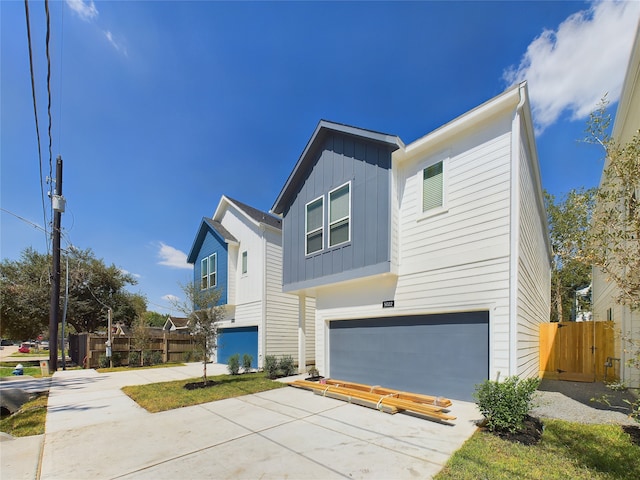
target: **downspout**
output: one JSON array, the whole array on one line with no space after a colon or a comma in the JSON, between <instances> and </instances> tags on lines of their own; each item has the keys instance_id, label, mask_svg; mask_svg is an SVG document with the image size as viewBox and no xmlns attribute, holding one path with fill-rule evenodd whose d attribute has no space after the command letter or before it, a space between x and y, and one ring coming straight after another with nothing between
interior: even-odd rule
<instances>
[{"instance_id":1,"label":"downspout","mask_svg":"<svg viewBox=\"0 0 640 480\"><path fill-rule=\"evenodd\" d=\"M264 367L264 359L266 355L266 336L267 310L268 306L267 301L267 282L268 278L267 269L268 264L267 260L266 233L264 225L260 225L260 229L262 238L262 245L263 251L262 258L263 264L262 269L263 273L262 286L262 307L261 324L259 328L259 337L261 345L261 349L262 353L257 360L257 365L259 369Z\"/></svg>"},{"instance_id":2,"label":"downspout","mask_svg":"<svg viewBox=\"0 0 640 480\"><path fill-rule=\"evenodd\" d=\"M509 376L518 375L517 369L518 365L517 359L518 351L517 347L518 325L518 281L519 246L520 234L519 228L520 212L520 186L519 182L520 171L521 116L526 100L526 83L522 82L519 87L520 101L516 107L512 125L511 159L512 159L511 172L510 245L510 274L509 329Z\"/></svg>"}]
</instances>

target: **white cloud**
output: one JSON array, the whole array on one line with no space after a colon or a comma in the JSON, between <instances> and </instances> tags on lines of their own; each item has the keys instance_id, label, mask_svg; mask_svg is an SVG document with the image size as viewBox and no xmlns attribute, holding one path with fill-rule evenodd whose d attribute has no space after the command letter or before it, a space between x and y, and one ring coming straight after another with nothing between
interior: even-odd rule
<instances>
[{"instance_id":1,"label":"white cloud","mask_svg":"<svg viewBox=\"0 0 640 480\"><path fill-rule=\"evenodd\" d=\"M158 255L161 259L158 264L174 268L185 269L191 269L193 266L187 263L187 255L183 252L160 241Z\"/></svg>"},{"instance_id":2,"label":"white cloud","mask_svg":"<svg viewBox=\"0 0 640 480\"><path fill-rule=\"evenodd\" d=\"M123 44L117 41L116 40L113 35L111 31L107 30L103 32L105 36L105 37L114 48L119 52L120 52L126 56L127 56L127 51Z\"/></svg>"},{"instance_id":3,"label":"white cloud","mask_svg":"<svg viewBox=\"0 0 640 480\"><path fill-rule=\"evenodd\" d=\"M503 78L510 86L527 79L531 98L533 115L537 133L541 133L558 119L563 112L569 111L573 120L585 119L606 93L611 103L618 101L640 15L640 2L596 1L588 9L575 13L562 22L556 31L544 30L528 47L518 66L512 66L504 72Z\"/></svg>"},{"instance_id":4,"label":"white cloud","mask_svg":"<svg viewBox=\"0 0 640 480\"><path fill-rule=\"evenodd\" d=\"M143 277L139 274L136 274L128 271L128 270L121 268L119 268L119 270L122 274L126 275L130 275L137 279L141 278Z\"/></svg>"},{"instance_id":5,"label":"white cloud","mask_svg":"<svg viewBox=\"0 0 640 480\"><path fill-rule=\"evenodd\" d=\"M93 1L86 2L83 0L66 0L67 5L83 20L88 22L96 18L99 13Z\"/></svg>"},{"instance_id":6,"label":"white cloud","mask_svg":"<svg viewBox=\"0 0 640 480\"><path fill-rule=\"evenodd\" d=\"M174 295L170 294L167 294L161 297L161 298L166 301L170 303L174 303L180 301L180 298Z\"/></svg>"}]
</instances>

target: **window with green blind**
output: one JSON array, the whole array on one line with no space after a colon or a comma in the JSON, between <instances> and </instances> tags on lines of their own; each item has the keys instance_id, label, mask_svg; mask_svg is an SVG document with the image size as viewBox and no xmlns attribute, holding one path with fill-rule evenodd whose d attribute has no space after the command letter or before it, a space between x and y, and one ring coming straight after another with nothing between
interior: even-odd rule
<instances>
[{"instance_id":1,"label":"window with green blind","mask_svg":"<svg viewBox=\"0 0 640 480\"><path fill-rule=\"evenodd\" d=\"M423 170L422 203L422 207L423 213L443 206L443 182L443 162L441 161L428 167Z\"/></svg>"},{"instance_id":2,"label":"window with green blind","mask_svg":"<svg viewBox=\"0 0 640 480\"><path fill-rule=\"evenodd\" d=\"M323 246L323 198L321 197L306 205L306 219L305 223L306 241L306 255L322 250Z\"/></svg>"},{"instance_id":3,"label":"window with green blind","mask_svg":"<svg viewBox=\"0 0 640 480\"><path fill-rule=\"evenodd\" d=\"M348 183L329 193L329 247L350 241L350 184Z\"/></svg>"}]
</instances>

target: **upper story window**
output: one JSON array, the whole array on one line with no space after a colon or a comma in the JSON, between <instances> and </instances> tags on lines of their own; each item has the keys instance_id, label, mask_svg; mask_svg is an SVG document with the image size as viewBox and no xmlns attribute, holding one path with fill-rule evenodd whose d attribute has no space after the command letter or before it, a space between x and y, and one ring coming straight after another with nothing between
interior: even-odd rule
<instances>
[{"instance_id":1,"label":"upper story window","mask_svg":"<svg viewBox=\"0 0 640 480\"><path fill-rule=\"evenodd\" d=\"M440 161L427 167L423 171L422 196L422 211L427 212L438 208L442 208L444 204L444 182L443 161Z\"/></svg>"},{"instance_id":2,"label":"upper story window","mask_svg":"<svg viewBox=\"0 0 640 480\"><path fill-rule=\"evenodd\" d=\"M215 253L211 255L202 259L201 262L201 289L203 290L214 287L216 286L217 276L217 254Z\"/></svg>"},{"instance_id":3,"label":"upper story window","mask_svg":"<svg viewBox=\"0 0 640 480\"><path fill-rule=\"evenodd\" d=\"M323 249L323 231L324 227L323 218L324 207L323 196L306 205L305 220L305 225L306 243L305 250L307 255L319 251Z\"/></svg>"},{"instance_id":4,"label":"upper story window","mask_svg":"<svg viewBox=\"0 0 640 480\"><path fill-rule=\"evenodd\" d=\"M329 247L350 241L350 184L348 183L329 193Z\"/></svg>"},{"instance_id":5,"label":"upper story window","mask_svg":"<svg viewBox=\"0 0 640 480\"><path fill-rule=\"evenodd\" d=\"M248 269L248 256L247 251L243 251L242 254L242 274L246 274Z\"/></svg>"}]
</instances>

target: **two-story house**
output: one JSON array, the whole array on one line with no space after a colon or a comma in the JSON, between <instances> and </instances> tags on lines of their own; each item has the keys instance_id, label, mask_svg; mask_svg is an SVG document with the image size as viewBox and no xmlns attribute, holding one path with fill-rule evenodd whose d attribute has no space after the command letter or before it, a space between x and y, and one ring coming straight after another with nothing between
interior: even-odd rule
<instances>
[{"instance_id":1,"label":"two-story house","mask_svg":"<svg viewBox=\"0 0 640 480\"><path fill-rule=\"evenodd\" d=\"M609 279L609 275L597 268L593 268L593 304L594 320L598 321L607 320L614 322L616 331L616 353L620 369L620 380L630 387L640 388L640 367L637 363L640 346L640 311L632 310L629 306L616 301L621 292L615 282ZM640 134L640 30L637 31L616 113L612 131L612 139L619 145L624 145L630 143L634 137ZM640 201L640 185L638 185L628 204L627 215L640 216L640 210L637 206ZM605 177L603 173L600 187L604 184ZM605 159L605 169L609 164L609 159ZM638 242L638 239L628 239L629 242Z\"/></svg>"},{"instance_id":2,"label":"two-story house","mask_svg":"<svg viewBox=\"0 0 640 480\"><path fill-rule=\"evenodd\" d=\"M203 290L217 288L221 293L220 305L225 306L225 318L218 326L219 337L216 358L217 363L227 363L230 356L237 353L242 357L245 353L253 356L253 367L262 367L265 355L292 355L298 363L298 336L299 302L297 296L283 293L281 287L282 243L281 219L223 195L212 218L203 218L186 261L194 265L194 280L196 287ZM302 364L314 362L314 338L310 336L305 350L307 355ZM313 301L304 304L308 310L304 315L313 315Z\"/></svg>"},{"instance_id":3,"label":"two-story house","mask_svg":"<svg viewBox=\"0 0 640 480\"><path fill-rule=\"evenodd\" d=\"M476 384L499 375L538 376L538 324L549 320L551 254L527 89L523 82L407 146L399 137L321 120L271 209L283 218L283 291L316 300L316 316L299 319L301 336L315 336L316 362L321 374L335 378L469 400Z\"/></svg>"}]
</instances>

